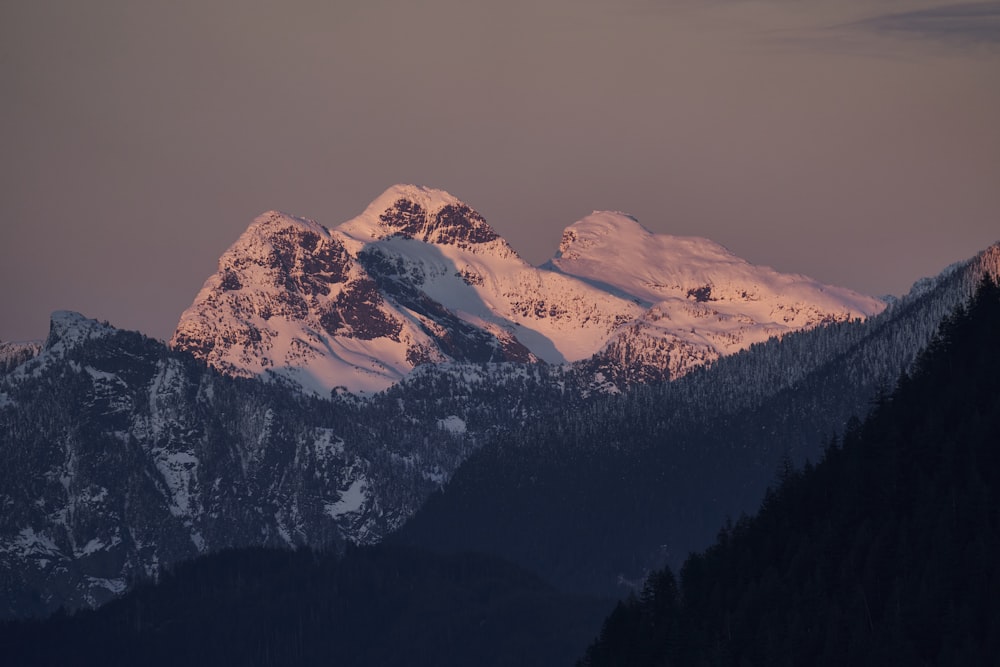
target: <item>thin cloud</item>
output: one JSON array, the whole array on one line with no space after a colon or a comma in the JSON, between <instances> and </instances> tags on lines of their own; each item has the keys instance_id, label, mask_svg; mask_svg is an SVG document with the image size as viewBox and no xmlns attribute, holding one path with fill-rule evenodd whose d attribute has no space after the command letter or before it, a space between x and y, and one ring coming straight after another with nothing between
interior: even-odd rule
<instances>
[{"instance_id":1,"label":"thin cloud","mask_svg":"<svg viewBox=\"0 0 1000 667\"><path fill-rule=\"evenodd\" d=\"M906 34L933 39L972 44L1000 44L1000 2L983 2L942 6L926 9L875 16L854 23L849 26L884 33Z\"/></svg>"}]
</instances>

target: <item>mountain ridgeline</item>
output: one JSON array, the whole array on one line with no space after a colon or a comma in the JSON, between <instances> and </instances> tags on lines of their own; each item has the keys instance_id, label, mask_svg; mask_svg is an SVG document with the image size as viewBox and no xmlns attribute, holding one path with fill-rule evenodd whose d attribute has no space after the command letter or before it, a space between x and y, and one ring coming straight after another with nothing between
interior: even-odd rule
<instances>
[{"instance_id":1,"label":"mountain ridgeline","mask_svg":"<svg viewBox=\"0 0 1000 667\"><path fill-rule=\"evenodd\" d=\"M220 259L218 272L209 278L179 323L170 346L189 352L230 375L279 378L324 396L336 388L352 391L380 391L406 376L416 366L449 362L565 363L598 358L605 381L622 388L634 382L676 378L698 366L777 335L822 324L867 317L885 309L883 302L809 279L752 265L707 239L654 235L624 213L596 212L566 229L556 256L542 268L530 266L477 212L445 191L402 185L388 189L357 217L331 229L316 222L276 212L261 215Z\"/></svg>"},{"instance_id":2,"label":"mountain ridgeline","mask_svg":"<svg viewBox=\"0 0 1000 667\"><path fill-rule=\"evenodd\" d=\"M880 399L869 417L829 444L820 463L800 471L787 467L755 516L725 525L709 550L686 559L678 580L668 569L652 574L640 595L620 603L579 665L583 667L677 665L991 665L1000 653L1000 577L996 565L1000 547L1000 311L1000 288L987 278L969 306L948 319L909 375L901 378L894 391Z\"/></svg>"}]
</instances>

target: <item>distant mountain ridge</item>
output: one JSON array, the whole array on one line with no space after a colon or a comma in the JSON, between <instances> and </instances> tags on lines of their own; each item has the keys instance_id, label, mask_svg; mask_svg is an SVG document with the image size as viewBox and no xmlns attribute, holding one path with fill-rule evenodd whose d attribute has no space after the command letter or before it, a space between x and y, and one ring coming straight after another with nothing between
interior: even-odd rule
<instances>
[{"instance_id":1,"label":"distant mountain ridge","mask_svg":"<svg viewBox=\"0 0 1000 667\"><path fill-rule=\"evenodd\" d=\"M771 337L829 322L868 317L883 310L886 303L806 278L751 265L708 240L653 234L625 214L599 211L567 228L555 258L538 269L528 264L476 211L445 191L399 184L387 190L360 215L332 229L311 221L272 211L260 216L221 258L218 272L209 278L181 319L169 344L176 349L188 351L228 374L282 378L323 396L338 387L351 391L378 391L398 381L420 364L450 362L577 362L599 357L617 384L678 377L697 366Z\"/></svg>"}]
</instances>

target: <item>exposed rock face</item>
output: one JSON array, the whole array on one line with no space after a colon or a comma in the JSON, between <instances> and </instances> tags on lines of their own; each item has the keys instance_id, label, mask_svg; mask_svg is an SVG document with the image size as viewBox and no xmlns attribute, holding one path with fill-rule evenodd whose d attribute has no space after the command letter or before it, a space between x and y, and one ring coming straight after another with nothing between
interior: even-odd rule
<instances>
[{"instance_id":1,"label":"exposed rock face","mask_svg":"<svg viewBox=\"0 0 1000 667\"><path fill-rule=\"evenodd\" d=\"M259 217L220 260L218 273L208 279L193 305L183 314L170 346L192 353L224 372L247 377L271 372L295 380L306 388L325 393L338 384L352 385L352 375L397 378L410 368L405 355L424 338L384 299L376 284L339 239L317 223L271 211ZM350 342L379 344L380 357L339 364L337 360L351 357Z\"/></svg>"},{"instance_id":2,"label":"exposed rock face","mask_svg":"<svg viewBox=\"0 0 1000 667\"><path fill-rule=\"evenodd\" d=\"M379 216L380 221L397 234L405 238L415 239L427 243L446 245L468 248L475 244L480 244L498 240L499 236L478 213L462 203L446 204L431 216L421 205L406 198L401 198Z\"/></svg>"}]
</instances>

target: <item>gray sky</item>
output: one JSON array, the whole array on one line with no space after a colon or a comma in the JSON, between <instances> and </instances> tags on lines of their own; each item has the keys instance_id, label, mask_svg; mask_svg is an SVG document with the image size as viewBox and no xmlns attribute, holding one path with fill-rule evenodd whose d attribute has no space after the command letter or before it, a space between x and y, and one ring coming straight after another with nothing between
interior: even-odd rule
<instances>
[{"instance_id":1,"label":"gray sky","mask_svg":"<svg viewBox=\"0 0 1000 667\"><path fill-rule=\"evenodd\" d=\"M333 226L355 215L390 184L409 182L446 189L476 208L528 260L537 265L553 255L563 228L596 208L629 211L654 232L710 237L748 260L874 294L901 293L915 281L1000 239L1000 4L913 0L514 0L219 1L13 0L0 4L0 340L45 337L50 311L65 308L165 339L223 252L258 213L273 207Z\"/></svg>"}]
</instances>

